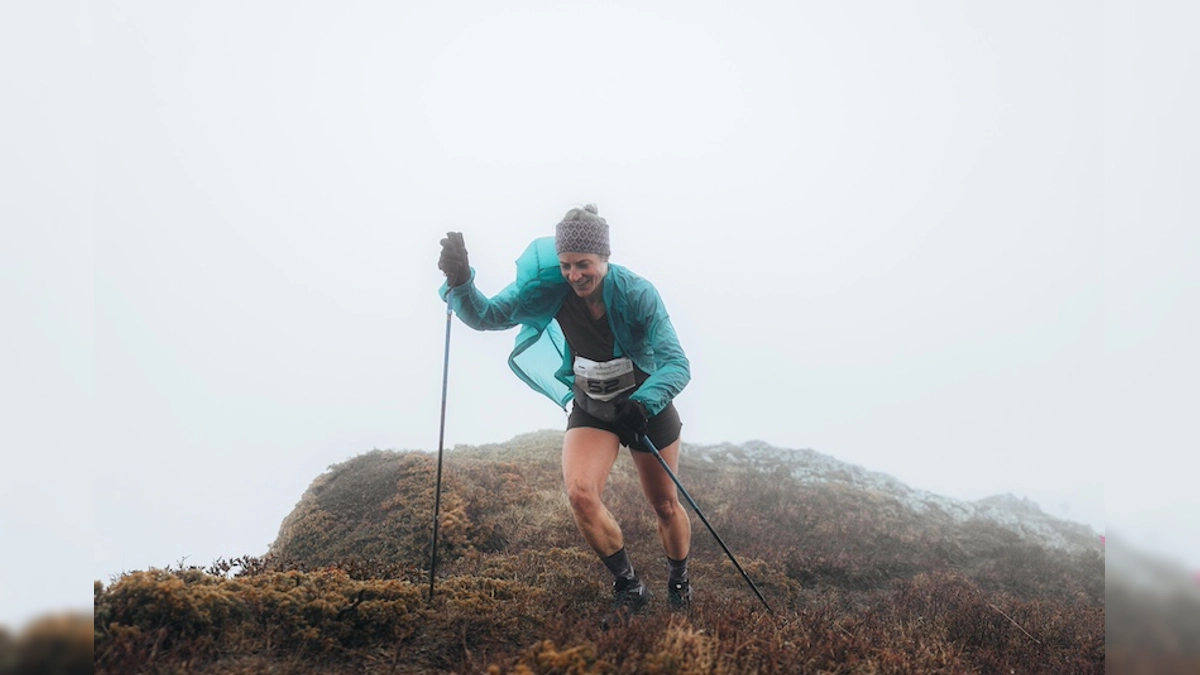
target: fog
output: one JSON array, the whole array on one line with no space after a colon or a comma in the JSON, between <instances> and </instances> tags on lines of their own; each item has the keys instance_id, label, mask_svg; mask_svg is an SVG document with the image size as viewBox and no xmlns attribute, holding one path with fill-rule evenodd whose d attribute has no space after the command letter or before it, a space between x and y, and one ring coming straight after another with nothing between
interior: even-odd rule
<instances>
[{"instance_id":1,"label":"fog","mask_svg":"<svg viewBox=\"0 0 1200 675\"><path fill-rule=\"evenodd\" d=\"M444 318L435 259L445 230L463 231L481 289L492 294L512 279L514 258L573 206L594 201L612 226L612 257L657 285L693 366L693 380L678 400L686 443L762 441L824 452L930 491L968 500L1010 492L1103 533L1110 526L1155 552L1197 566L1194 430L1183 422L1196 408L1198 274L1195 208L1182 197L1197 178L1193 136L1167 136L1196 116L1196 99L1171 83L1194 80L1195 48L1146 39L1175 25L1114 5L1105 16L1094 3L740 3L345 3L217 2L194 6L124 2L4 9L4 188L6 412L0 622L19 623L45 607L84 607L86 583L135 569L264 552L307 484L328 466L373 448L437 450ZM564 427L564 413L517 381L505 364L514 333L475 333L456 321L452 340L446 445L502 442L521 432ZM1150 68L1163 56L1174 70Z\"/></svg>"}]
</instances>

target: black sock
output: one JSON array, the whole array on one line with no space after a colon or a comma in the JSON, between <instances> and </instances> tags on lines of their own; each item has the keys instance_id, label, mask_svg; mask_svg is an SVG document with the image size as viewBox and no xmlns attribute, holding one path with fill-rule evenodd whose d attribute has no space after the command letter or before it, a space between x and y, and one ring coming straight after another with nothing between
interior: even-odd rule
<instances>
[{"instance_id":1,"label":"black sock","mask_svg":"<svg viewBox=\"0 0 1200 675\"><path fill-rule=\"evenodd\" d=\"M669 571L669 581L674 582L688 581L687 565L688 567L688 558L686 557L682 560L675 560L667 556Z\"/></svg>"},{"instance_id":2,"label":"black sock","mask_svg":"<svg viewBox=\"0 0 1200 675\"><path fill-rule=\"evenodd\" d=\"M619 551L607 557L600 558L616 579L631 579L635 577L633 567L625 548L623 546Z\"/></svg>"}]
</instances>

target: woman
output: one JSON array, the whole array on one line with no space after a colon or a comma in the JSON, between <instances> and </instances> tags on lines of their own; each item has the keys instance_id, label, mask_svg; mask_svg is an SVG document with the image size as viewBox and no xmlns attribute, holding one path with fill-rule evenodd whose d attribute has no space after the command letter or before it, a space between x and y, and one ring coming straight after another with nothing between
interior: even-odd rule
<instances>
[{"instance_id":1,"label":"woman","mask_svg":"<svg viewBox=\"0 0 1200 675\"><path fill-rule=\"evenodd\" d=\"M614 606L636 613L648 603L650 592L637 575L626 553L620 527L600 498L622 444L630 449L643 493L654 510L668 565L667 603L674 611L688 608L693 597L687 569L691 533L689 518L678 500L675 484L640 440L646 434L674 472L678 467L681 422L672 400L690 380L689 365L657 291L649 282L610 261L608 225L593 205L570 210L557 225L555 237L535 240L518 260L517 279L491 299L476 290L461 232L443 238L439 267L448 278L440 293L464 323L478 330L497 330L522 325L509 364L522 380L563 407L573 401L562 448L562 467L567 495L580 533L613 575Z\"/></svg>"}]
</instances>

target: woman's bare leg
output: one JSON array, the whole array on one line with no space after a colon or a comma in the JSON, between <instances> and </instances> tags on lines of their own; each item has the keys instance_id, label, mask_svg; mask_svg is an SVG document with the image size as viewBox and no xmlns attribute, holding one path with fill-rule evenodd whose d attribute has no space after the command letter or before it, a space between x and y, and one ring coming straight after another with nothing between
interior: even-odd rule
<instances>
[{"instance_id":1,"label":"woman's bare leg","mask_svg":"<svg viewBox=\"0 0 1200 675\"><path fill-rule=\"evenodd\" d=\"M677 490L674 482L652 454L634 451L630 453L634 460L643 492L656 514L659 535L668 558L683 560L689 555L691 534L690 520L678 499ZM680 439L661 449L660 453L672 471L677 472L680 444Z\"/></svg>"},{"instance_id":2,"label":"woman's bare leg","mask_svg":"<svg viewBox=\"0 0 1200 675\"><path fill-rule=\"evenodd\" d=\"M562 467L566 492L579 530L590 547L603 559L623 549L623 539L618 523L600 499L608 477L619 452L619 443L616 435L604 430L586 427L577 427L567 430L564 437L562 455Z\"/></svg>"}]
</instances>

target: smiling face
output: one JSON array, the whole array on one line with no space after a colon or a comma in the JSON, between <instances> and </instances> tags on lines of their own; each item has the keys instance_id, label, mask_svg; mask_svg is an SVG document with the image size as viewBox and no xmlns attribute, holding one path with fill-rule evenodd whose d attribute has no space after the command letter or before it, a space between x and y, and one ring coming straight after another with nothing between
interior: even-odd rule
<instances>
[{"instance_id":1,"label":"smiling face","mask_svg":"<svg viewBox=\"0 0 1200 675\"><path fill-rule=\"evenodd\" d=\"M577 296L590 300L599 300L601 296L597 292L601 287L601 283L608 271L608 265L606 257L591 253L560 253L558 257L560 264L560 270L563 276L569 283Z\"/></svg>"}]
</instances>

